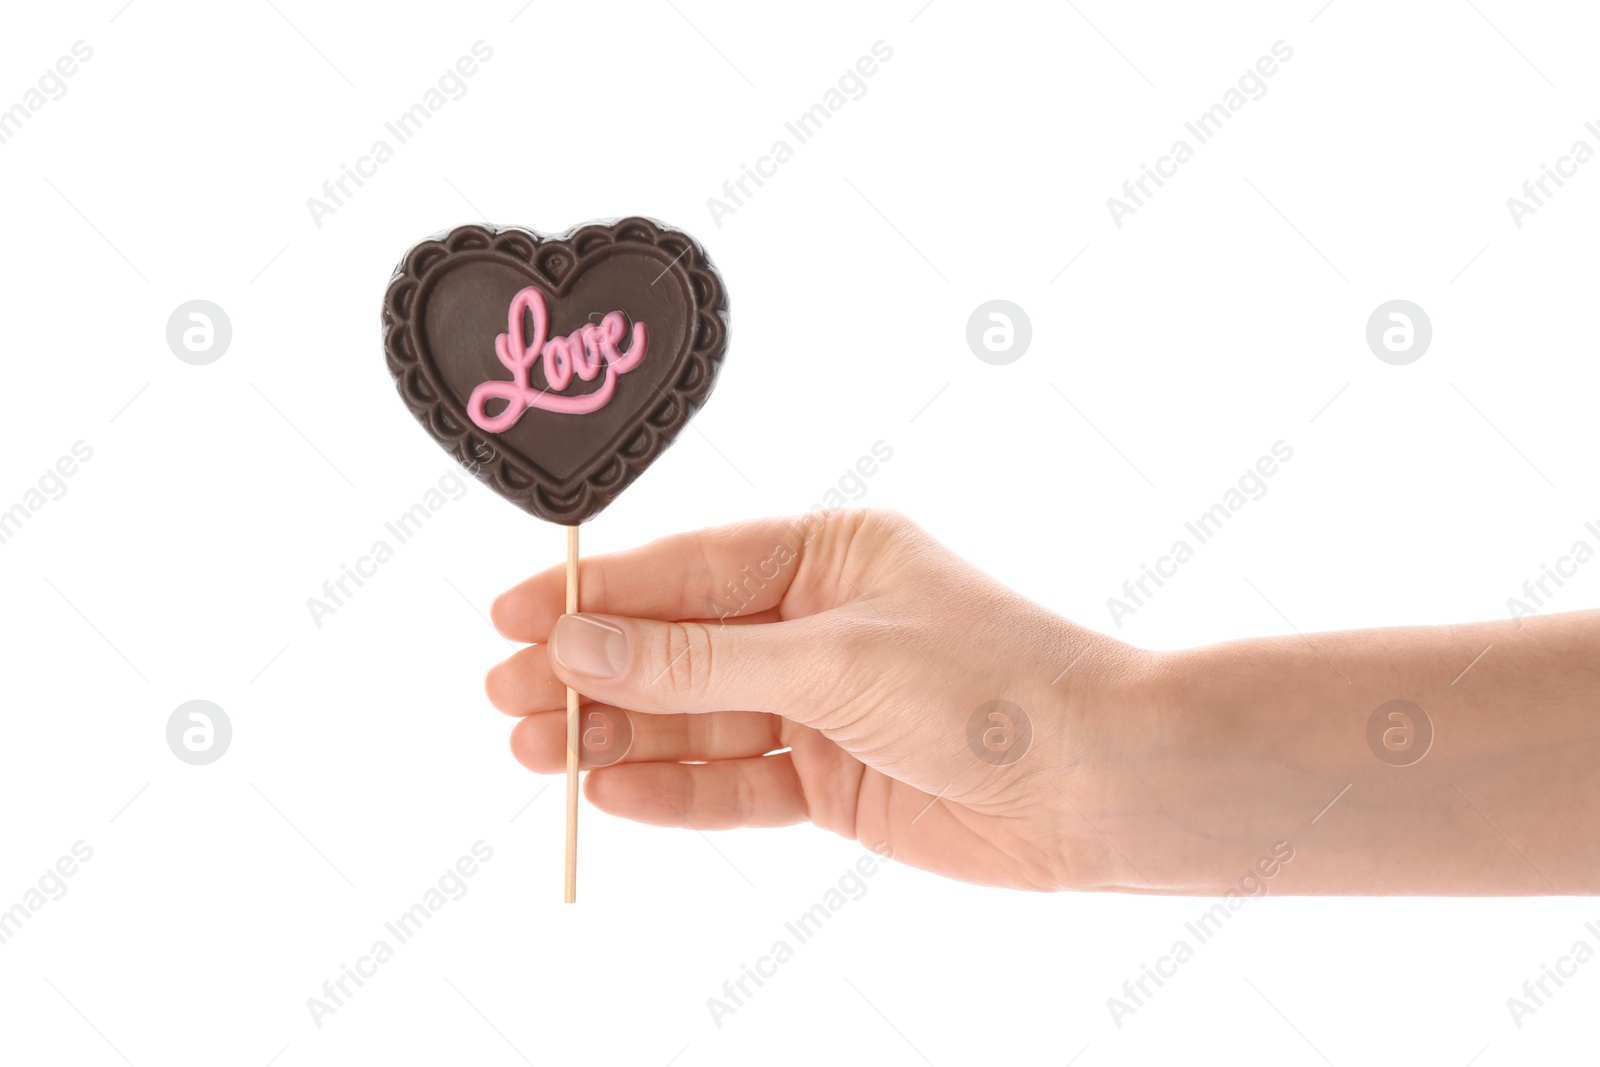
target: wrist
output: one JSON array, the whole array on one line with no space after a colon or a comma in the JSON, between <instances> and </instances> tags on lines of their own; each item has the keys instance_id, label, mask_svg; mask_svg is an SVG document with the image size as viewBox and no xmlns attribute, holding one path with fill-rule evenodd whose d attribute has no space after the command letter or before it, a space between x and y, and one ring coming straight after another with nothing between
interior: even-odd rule
<instances>
[{"instance_id":1,"label":"wrist","mask_svg":"<svg viewBox=\"0 0 1600 1067\"><path fill-rule=\"evenodd\" d=\"M1144 650L1073 626L1063 646L1073 648L1071 669L1051 685L1059 694L1060 752L1048 767L1050 782L1043 790L1044 800L1059 810L1061 872L1058 882L1061 888L1173 892L1174 868L1162 858L1170 849L1170 827L1163 816L1173 777L1187 757L1177 718L1178 696L1186 688L1179 671L1185 666L1171 653Z\"/></svg>"},{"instance_id":2,"label":"wrist","mask_svg":"<svg viewBox=\"0 0 1600 1067\"><path fill-rule=\"evenodd\" d=\"M1228 645L1181 651L1150 651L1123 646L1107 662L1114 665L1096 688L1095 713L1104 736L1098 814L1082 811L1110 847L1122 873L1122 889L1215 895L1244 891L1262 880L1262 861L1278 876L1292 857L1296 839L1317 809L1288 818L1286 798L1304 792L1321 797L1324 787L1286 756L1283 709L1274 705L1267 650Z\"/></svg>"}]
</instances>

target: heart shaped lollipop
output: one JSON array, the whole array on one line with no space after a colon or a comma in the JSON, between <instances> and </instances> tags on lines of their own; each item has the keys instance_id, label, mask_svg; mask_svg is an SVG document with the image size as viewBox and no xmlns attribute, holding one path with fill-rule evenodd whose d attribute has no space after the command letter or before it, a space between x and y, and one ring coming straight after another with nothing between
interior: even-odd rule
<instances>
[{"instance_id":1,"label":"heart shaped lollipop","mask_svg":"<svg viewBox=\"0 0 1600 1067\"><path fill-rule=\"evenodd\" d=\"M465 226L411 248L388 286L383 316L386 358L403 400L431 436L503 496L541 518L567 526L585 522L601 511L666 449L713 389L728 340L727 303L722 281L698 243L684 233L639 217L588 225L557 237L520 230Z\"/></svg>"},{"instance_id":2,"label":"heart shaped lollipop","mask_svg":"<svg viewBox=\"0 0 1600 1067\"><path fill-rule=\"evenodd\" d=\"M628 218L551 237L524 230L464 226L409 250L387 288L383 316L386 358L402 398L430 435L497 492L537 516L568 527L566 611L578 611L578 525L597 515L665 450L711 393L729 338L724 287L702 248L690 236L642 218ZM567 688L567 801L565 901L575 902L580 696Z\"/></svg>"}]
</instances>

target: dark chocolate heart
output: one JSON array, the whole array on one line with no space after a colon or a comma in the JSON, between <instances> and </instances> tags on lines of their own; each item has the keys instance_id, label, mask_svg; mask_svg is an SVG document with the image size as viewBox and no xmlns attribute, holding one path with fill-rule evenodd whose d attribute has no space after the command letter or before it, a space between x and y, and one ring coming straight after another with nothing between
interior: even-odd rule
<instances>
[{"instance_id":1,"label":"dark chocolate heart","mask_svg":"<svg viewBox=\"0 0 1600 1067\"><path fill-rule=\"evenodd\" d=\"M573 526L597 515L671 443L713 389L729 338L724 285L702 248L686 234L642 218L628 218L549 237L520 229L465 226L411 248L388 287L383 316L386 356L400 394L414 415L438 442L501 495L547 521Z\"/></svg>"}]
</instances>

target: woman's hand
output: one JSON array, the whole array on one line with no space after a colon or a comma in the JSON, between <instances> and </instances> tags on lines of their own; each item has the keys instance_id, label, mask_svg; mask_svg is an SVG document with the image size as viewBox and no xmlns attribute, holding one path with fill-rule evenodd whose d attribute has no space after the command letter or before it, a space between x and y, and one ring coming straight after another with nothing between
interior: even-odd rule
<instances>
[{"instance_id":1,"label":"woman's hand","mask_svg":"<svg viewBox=\"0 0 1600 1067\"><path fill-rule=\"evenodd\" d=\"M638 550L581 561L581 614L564 617L565 569L558 565L523 582L495 601L492 620L506 637L533 644L491 670L485 685L496 708L522 718L511 734L514 755L536 773L559 773L565 766L565 685L582 693L585 726L601 717L632 742L620 759L588 751L586 795L601 810L650 824L707 829L813 823L873 847L886 842L898 861L971 882L1027 889L1149 887L1078 809L1115 807L1106 771L1139 763L1123 739L1154 738L1143 708L1127 698L1154 666L1154 657L1074 625L995 583L894 513L852 510L800 520L767 520L666 538Z\"/></svg>"},{"instance_id":2,"label":"woman's hand","mask_svg":"<svg viewBox=\"0 0 1600 1067\"><path fill-rule=\"evenodd\" d=\"M896 515L855 510L805 522L772 520L668 538L640 550L583 561L581 615L563 616L564 569L553 567L500 597L492 617L507 637L536 643L489 672L488 695L501 710L519 716L512 749L531 770L553 774L564 768L564 683L591 700L584 714L632 724L632 746L613 764L591 770L586 791L597 807L638 821L703 829L812 822L934 872L973 882L1029 889L1121 889L1175 893L1531 894L1600 892L1600 610L1472 624L1258 638L1179 652L1146 653L1078 627L1003 588Z\"/></svg>"}]
</instances>

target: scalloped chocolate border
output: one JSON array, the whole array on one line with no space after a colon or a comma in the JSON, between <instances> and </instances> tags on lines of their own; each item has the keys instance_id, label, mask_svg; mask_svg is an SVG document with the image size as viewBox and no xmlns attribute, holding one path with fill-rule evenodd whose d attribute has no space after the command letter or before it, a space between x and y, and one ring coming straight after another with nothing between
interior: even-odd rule
<instances>
[{"instance_id":1,"label":"scalloped chocolate border","mask_svg":"<svg viewBox=\"0 0 1600 1067\"><path fill-rule=\"evenodd\" d=\"M421 242L406 253L387 287L382 318L384 344L389 370L408 409L438 443L498 493L537 517L563 525L580 525L604 509L670 445L714 389L728 343L729 320L725 286L702 246L686 233L640 216L603 223L589 223L555 236L515 227L462 226ZM457 253L495 254L530 270L552 288L560 287L577 262L603 245L625 242L644 244L666 251L670 270L681 275L693 305L690 310L691 347L687 360L660 404L643 409L629 429L634 431L623 448L571 484L558 483L516 452L504 448L470 421L462 403L445 388L420 336L420 323L412 318L412 298L430 287L445 263Z\"/></svg>"}]
</instances>

